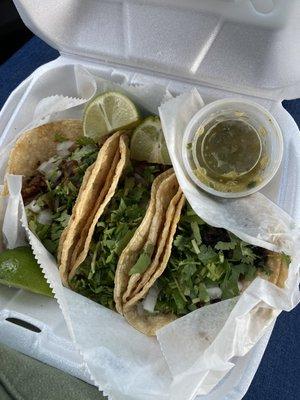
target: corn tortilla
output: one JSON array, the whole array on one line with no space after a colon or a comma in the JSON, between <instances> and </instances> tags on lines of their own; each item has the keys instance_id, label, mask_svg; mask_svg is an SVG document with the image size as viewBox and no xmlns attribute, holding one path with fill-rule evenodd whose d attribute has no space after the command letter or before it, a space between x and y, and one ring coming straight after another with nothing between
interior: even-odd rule
<instances>
[{"instance_id":1,"label":"corn tortilla","mask_svg":"<svg viewBox=\"0 0 300 400\"><path fill-rule=\"evenodd\" d=\"M107 180L107 176L111 169L112 162L119 148L120 136L125 133L118 131L106 140L99 152L97 158L90 171L89 170L90 175L86 181L86 185L81 187L80 191L73 209L72 214L66 229L66 233L62 238L63 242L60 247L61 251L59 262L60 273L62 281L65 286L68 286L68 280L69 274L72 268L71 259L74 249L89 218L97 212L95 205L100 195L104 197L106 194L102 190L105 186Z\"/></svg>"},{"instance_id":2,"label":"corn tortilla","mask_svg":"<svg viewBox=\"0 0 300 400\"><path fill-rule=\"evenodd\" d=\"M73 261L69 275L69 281L74 276L79 266L85 259L88 253L93 234L98 221L114 194L125 167L129 160L129 150L127 144L127 137L121 134L119 144L119 149L117 153L119 157L114 156L111 169L107 177L106 182L94 208L96 212L92 212L92 220L90 218L86 225L89 229L83 229L82 232L81 237L77 244L83 249L79 252L73 254L77 256Z\"/></svg>"},{"instance_id":3,"label":"corn tortilla","mask_svg":"<svg viewBox=\"0 0 300 400\"><path fill-rule=\"evenodd\" d=\"M166 221L165 216L168 208L171 201L178 189L178 183L175 174L172 174L163 181L160 186L157 192L155 202L155 212L152 218L148 235L145 243L143 247L145 248L149 248L149 246L154 249L153 257L156 252L156 248L160 246L162 247L160 239L160 235ZM130 276L127 289L123 296L123 303L126 303L131 296L132 292L136 290L136 285L139 284L140 280L143 279L146 273L145 283L148 279L147 273L152 271L150 265L143 274L135 274Z\"/></svg>"},{"instance_id":4,"label":"corn tortilla","mask_svg":"<svg viewBox=\"0 0 300 400\"><path fill-rule=\"evenodd\" d=\"M6 171L6 174L22 175L26 178L31 177L36 171L41 164L57 154L57 145L56 136L57 134L62 135L68 140L74 141L79 137L83 136L82 122L79 120L64 120L45 124L27 131L19 138L10 153ZM3 191L3 195L8 195L8 190L6 184Z\"/></svg>"},{"instance_id":5,"label":"corn tortilla","mask_svg":"<svg viewBox=\"0 0 300 400\"><path fill-rule=\"evenodd\" d=\"M127 321L134 327L146 335L152 336L156 334L156 331L177 318L174 314L151 314L143 311L142 305L140 301L145 298L150 288L154 285L156 281L163 273L168 263L172 249L172 244L185 200L183 193L180 200L175 199L179 196L178 192L174 197L170 204L169 208L167 212L165 225L160 240L164 249L158 249L157 254L157 259L152 262L153 271L147 274L149 281L142 280L136 288L134 294L123 306L123 313ZM288 272L288 266L281 254L268 251L267 265L271 273L267 278L265 275L258 274L279 287L284 287ZM247 283L242 290L244 290L250 282ZM168 219L171 220L168 224ZM146 272L150 270L151 266Z\"/></svg>"},{"instance_id":6,"label":"corn tortilla","mask_svg":"<svg viewBox=\"0 0 300 400\"><path fill-rule=\"evenodd\" d=\"M122 297L129 285L129 271L136 261L139 254L146 242L153 216L155 213L155 208L156 196L161 184L173 174L173 169L169 169L156 177L152 184L149 204L145 216L130 241L121 254L118 263L115 276L115 280L114 299L117 311L122 314Z\"/></svg>"}]
</instances>

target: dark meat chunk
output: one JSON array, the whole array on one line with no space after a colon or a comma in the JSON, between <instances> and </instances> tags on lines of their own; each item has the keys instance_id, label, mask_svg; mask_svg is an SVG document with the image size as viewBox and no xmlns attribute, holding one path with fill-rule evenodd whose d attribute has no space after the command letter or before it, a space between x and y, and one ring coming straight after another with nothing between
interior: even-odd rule
<instances>
[{"instance_id":1,"label":"dark meat chunk","mask_svg":"<svg viewBox=\"0 0 300 400\"><path fill-rule=\"evenodd\" d=\"M134 168L135 173L140 174L142 174L145 168L147 168L149 165L150 164L145 161L132 161L132 164Z\"/></svg>"},{"instance_id":2,"label":"dark meat chunk","mask_svg":"<svg viewBox=\"0 0 300 400\"><path fill-rule=\"evenodd\" d=\"M22 190L22 194L23 200L25 205L29 204L36 196L46 191L47 189L47 185L45 179L43 175L39 173L30 178L27 178L24 182L23 180Z\"/></svg>"},{"instance_id":3,"label":"dark meat chunk","mask_svg":"<svg viewBox=\"0 0 300 400\"><path fill-rule=\"evenodd\" d=\"M267 249L259 247L254 247L253 250L256 255L260 258L266 262L268 257L268 253L269 253Z\"/></svg>"},{"instance_id":4,"label":"dark meat chunk","mask_svg":"<svg viewBox=\"0 0 300 400\"><path fill-rule=\"evenodd\" d=\"M156 167L158 170L156 173L156 175L158 175L163 172L170 168L170 166L168 166L160 164L152 164L145 161L133 161L132 159L132 164L134 168L135 173L140 174L142 174L145 169L151 165Z\"/></svg>"},{"instance_id":5,"label":"dark meat chunk","mask_svg":"<svg viewBox=\"0 0 300 400\"><path fill-rule=\"evenodd\" d=\"M203 243L208 246L214 247L219 241L224 242L229 242L230 240L228 233L225 229L219 228L214 227L206 225L201 233Z\"/></svg>"},{"instance_id":6,"label":"dark meat chunk","mask_svg":"<svg viewBox=\"0 0 300 400\"><path fill-rule=\"evenodd\" d=\"M74 176L76 173L79 163L75 160L62 160L60 167L64 178L68 178Z\"/></svg>"},{"instance_id":7,"label":"dark meat chunk","mask_svg":"<svg viewBox=\"0 0 300 400\"><path fill-rule=\"evenodd\" d=\"M145 179L143 178L143 174L145 169L150 166L154 166L156 169L154 173L153 174L155 178L159 175L164 172L171 167L160 164L150 164L145 161L132 161L132 164L134 172L134 176L138 183L146 184L147 183Z\"/></svg>"}]
</instances>

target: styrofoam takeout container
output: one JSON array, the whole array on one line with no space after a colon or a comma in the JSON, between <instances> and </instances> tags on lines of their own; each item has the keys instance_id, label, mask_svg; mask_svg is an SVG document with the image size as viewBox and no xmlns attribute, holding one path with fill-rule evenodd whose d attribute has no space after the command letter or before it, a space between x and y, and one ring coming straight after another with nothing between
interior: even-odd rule
<instances>
[{"instance_id":1,"label":"styrofoam takeout container","mask_svg":"<svg viewBox=\"0 0 300 400\"><path fill-rule=\"evenodd\" d=\"M60 58L40 67L15 90L8 99L0 115L0 147L5 146L20 129L22 111L22 127L31 114L26 102L32 83L38 82L43 72L50 71L59 74L59 67L81 63L94 74L114 81L135 84L154 82L164 85L175 95L196 86L207 103L219 99L237 97L253 99L269 110L274 116L282 129L285 151L282 164L276 176L263 190L265 194L289 213L296 221L300 222L300 138L298 129L294 121L281 105L282 100L300 96L300 85L299 54L295 37L300 37L299 6L296 1L273 0L272 12L257 13L253 11L254 0L193 0L182 2L178 0L152 1L117 1L71 0L60 2L53 0L37 1L14 0L24 21L31 30L60 52ZM56 301L21 291L0 286L0 341L20 351L90 382L90 378L82 359L71 340ZM271 329L246 356L235 360L236 366L209 395L198 397L204 400L240 400L246 392L256 371L269 339ZM16 325L10 318L16 318L30 323L38 328L33 331ZM256 25L246 25L239 22L246 21ZM288 21L286 15L294 8ZM268 25L271 29L266 29L258 25ZM54 93L49 85L49 95Z\"/></svg>"}]
</instances>

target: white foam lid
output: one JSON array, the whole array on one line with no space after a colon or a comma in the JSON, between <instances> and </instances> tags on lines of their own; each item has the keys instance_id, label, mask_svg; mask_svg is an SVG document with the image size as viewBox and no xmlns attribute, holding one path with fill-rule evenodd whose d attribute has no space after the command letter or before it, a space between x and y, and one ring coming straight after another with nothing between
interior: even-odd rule
<instances>
[{"instance_id":1,"label":"white foam lid","mask_svg":"<svg viewBox=\"0 0 300 400\"><path fill-rule=\"evenodd\" d=\"M256 96L276 100L298 97L300 93L300 23L300 5L298 1L290 0L272 0L275 8L273 14L257 14L255 19L249 5L254 0L188 0L184 1L174 0L149 1L125 0L106 0L101 1L89 0L65 0L61 2L54 0L14 0L20 14L27 26L36 34L63 54L70 54L81 59L93 59L97 62L133 67L137 71L151 72L157 74L163 74L173 78ZM275 21L284 9L287 20L285 26L269 28L259 25L247 24L241 20L272 25L269 21ZM230 16L239 22L228 20Z\"/></svg>"}]
</instances>

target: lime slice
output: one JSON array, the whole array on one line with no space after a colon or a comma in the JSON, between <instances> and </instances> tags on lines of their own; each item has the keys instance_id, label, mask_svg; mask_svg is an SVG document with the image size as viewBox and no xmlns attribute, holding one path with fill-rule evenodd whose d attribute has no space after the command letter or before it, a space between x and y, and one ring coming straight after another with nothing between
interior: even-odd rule
<instances>
[{"instance_id":1,"label":"lime slice","mask_svg":"<svg viewBox=\"0 0 300 400\"><path fill-rule=\"evenodd\" d=\"M0 255L0 283L6 285L31 291L31 292L41 294L46 296L53 297L52 291L43 275L42 271L29 247L19 247L15 249L3 251Z\"/></svg>"},{"instance_id":2,"label":"lime slice","mask_svg":"<svg viewBox=\"0 0 300 400\"><path fill-rule=\"evenodd\" d=\"M145 119L134 131L131 138L130 151L131 149L131 158L137 160L142 161L146 161L150 163L157 163L167 165L171 165L171 161L169 155L164 137L161 124L159 117L152 116Z\"/></svg>"},{"instance_id":3,"label":"lime slice","mask_svg":"<svg viewBox=\"0 0 300 400\"><path fill-rule=\"evenodd\" d=\"M115 92L107 92L102 94L101 94L92 100L87 107L84 114L83 123L84 135L96 141L98 141L105 136L120 129L124 129L136 126L140 119L139 113L136 107L130 99L121 93Z\"/></svg>"}]
</instances>

